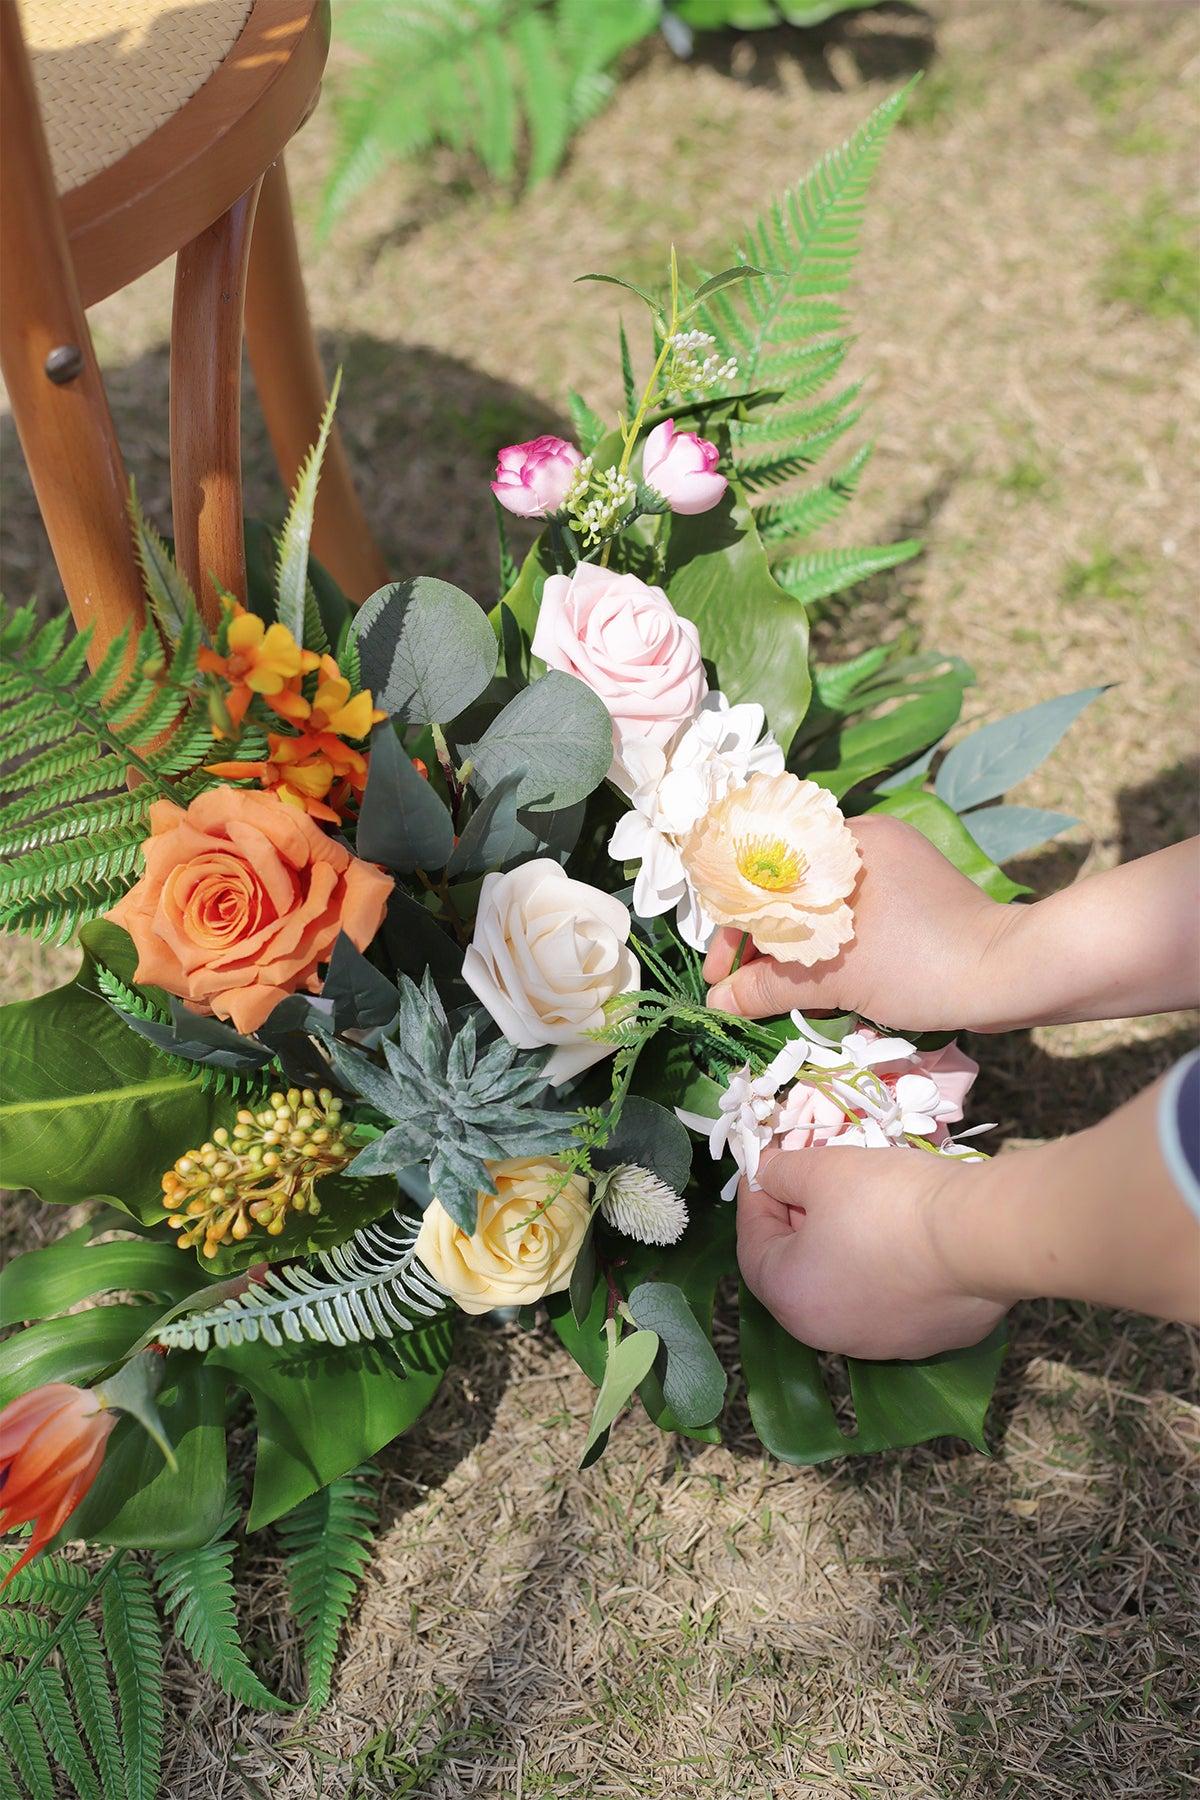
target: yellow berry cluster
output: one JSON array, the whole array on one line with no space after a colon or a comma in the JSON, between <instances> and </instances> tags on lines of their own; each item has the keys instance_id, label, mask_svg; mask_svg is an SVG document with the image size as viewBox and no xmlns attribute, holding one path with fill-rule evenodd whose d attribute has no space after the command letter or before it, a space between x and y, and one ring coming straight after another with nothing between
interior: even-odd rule
<instances>
[{"instance_id":1,"label":"yellow berry cluster","mask_svg":"<svg viewBox=\"0 0 1200 1800\"><path fill-rule=\"evenodd\" d=\"M345 1167L355 1153L342 1136L342 1101L329 1090L293 1089L272 1094L263 1111L238 1110L232 1131L222 1127L213 1132L212 1141L184 1154L162 1177L164 1203L181 1247L190 1248L202 1241L202 1254L212 1258L221 1244L245 1240L257 1225L274 1237L282 1233L288 1212L318 1214L321 1207L314 1190L319 1179Z\"/></svg>"}]
</instances>

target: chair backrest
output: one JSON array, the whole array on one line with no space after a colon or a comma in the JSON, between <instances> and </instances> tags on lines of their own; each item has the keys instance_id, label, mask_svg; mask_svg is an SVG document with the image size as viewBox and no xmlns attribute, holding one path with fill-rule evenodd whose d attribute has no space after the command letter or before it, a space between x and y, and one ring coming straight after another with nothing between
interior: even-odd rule
<instances>
[{"instance_id":1,"label":"chair backrest","mask_svg":"<svg viewBox=\"0 0 1200 1800\"><path fill-rule=\"evenodd\" d=\"M145 622L145 605L126 514L128 482L78 290L15 0L0 0L0 344L5 382L41 512L47 523L76 626L94 630L89 656L94 666L120 631ZM80 496L86 509L86 528L79 527Z\"/></svg>"}]
</instances>

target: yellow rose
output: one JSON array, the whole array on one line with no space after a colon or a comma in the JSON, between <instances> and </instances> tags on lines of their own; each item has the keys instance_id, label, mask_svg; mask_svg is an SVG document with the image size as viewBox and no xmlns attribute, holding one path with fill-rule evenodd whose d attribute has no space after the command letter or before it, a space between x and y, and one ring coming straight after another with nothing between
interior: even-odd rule
<instances>
[{"instance_id":1,"label":"yellow rose","mask_svg":"<svg viewBox=\"0 0 1200 1800\"><path fill-rule=\"evenodd\" d=\"M478 1315L502 1306L521 1306L566 1289L591 1216L588 1181L576 1173L561 1186L564 1164L552 1156L500 1161L487 1165L496 1194L479 1193L475 1234L467 1234L434 1198L425 1213L415 1246L418 1259L464 1312ZM545 1205L547 1193L559 1186L552 1204Z\"/></svg>"}]
</instances>

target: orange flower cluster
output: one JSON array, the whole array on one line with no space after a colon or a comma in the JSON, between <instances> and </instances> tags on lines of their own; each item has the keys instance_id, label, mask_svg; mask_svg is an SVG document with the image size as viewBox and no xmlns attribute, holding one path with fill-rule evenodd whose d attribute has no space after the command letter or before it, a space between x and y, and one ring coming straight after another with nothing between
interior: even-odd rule
<instances>
[{"instance_id":1,"label":"orange flower cluster","mask_svg":"<svg viewBox=\"0 0 1200 1800\"><path fill-rule=\"evenodd\" d=\"M231 721L238 726L256 693L274 711L299 728L298 735L269 733L267 761L207 764L208 772L229 780L256 780L286 803L330 823L338 823L352 796L362 797L368 764L364 753L345 740L361 740L387 715L374 707L369 689L354 694L333 657L303 650L282 624L265 625L261 619L237 606L228 629L226 655L205 648L200 654L200 668L229 682L227 705ZM316 692L311 702L302 695L303 676L320 671Z\"/></svg>"}]
</instances>

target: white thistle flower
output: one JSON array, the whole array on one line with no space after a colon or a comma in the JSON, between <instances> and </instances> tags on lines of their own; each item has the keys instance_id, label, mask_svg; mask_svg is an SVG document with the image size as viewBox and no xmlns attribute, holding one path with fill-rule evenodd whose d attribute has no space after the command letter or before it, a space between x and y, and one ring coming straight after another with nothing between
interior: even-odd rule
<instances>
[{"instance_id":1,"label":"white thistle flower","mask_svg":"<svg viewBox=\"0 0 1200 1800\"><path fill-rule=\"evenodd\" d=\"M621 1164L601 1178L600 1212L608 1224L624 1235L642 1243L664 1246L676 1243L688 1225L688 1214L685 1202L671 1187L650 1171L638 1164Z\"/></svg>"}]
</instances>

